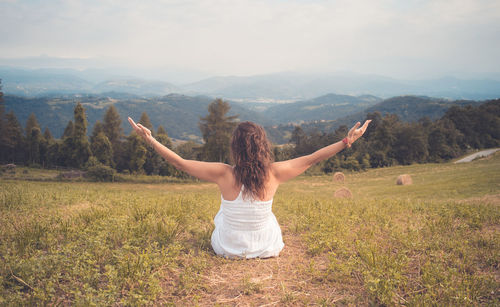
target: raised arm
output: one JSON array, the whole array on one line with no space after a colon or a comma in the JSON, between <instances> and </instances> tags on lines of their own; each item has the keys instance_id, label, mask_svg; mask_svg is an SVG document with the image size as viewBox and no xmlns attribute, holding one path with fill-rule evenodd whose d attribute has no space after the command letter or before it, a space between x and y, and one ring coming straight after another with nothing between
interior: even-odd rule
<instances>
[{"instance_id":1,"label":"raised arm","mask_svg":"<svg viewBox=\"0 0 500 307\"><path fill-rule=\"evenodd\" d=\"M272 163L271 170L280 183L291 179L301 174L314 164L329 158L347 147L350 147L352 143L364 134L371 120L367 120L360 129L360 122L356 123L349 131L347 137L343 140L320 149L309 155L304 156L289 160Z\"/></svg>"},{"instance_id":2,"label":"raised arm","mask_svg":"<svg viewBox=\"0 0 500 307\"><path fill-rule=\"evenodd\" d=\"M198 178L202 180L218 183L231 173L231 166L223 163L209 162L205 162L193 160L188 160L184 159L174 152L156 140L151 134L150 130L140 124L136 124L129 116L128 119L129 122L138 135L139 135L149 144L154 148L156 152L162 156L165 160L179 170L184 171L190 175Z\"/></svg>"}]
</instances>

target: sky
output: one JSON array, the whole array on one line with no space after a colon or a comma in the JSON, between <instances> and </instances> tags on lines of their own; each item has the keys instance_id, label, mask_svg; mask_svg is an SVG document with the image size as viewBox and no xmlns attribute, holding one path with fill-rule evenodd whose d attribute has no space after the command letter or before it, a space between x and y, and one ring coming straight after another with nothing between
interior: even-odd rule
<instances>
[{"instance_id":1,"label":"sky","mask_svg":"<svg viewBox=\"0 0 500 307\"><path fill-rule=\"evenodd\" d=\"M191 71L214 75L250 75L289 71L312 72L334 72L343 71L399 77L414 78L464 74L469 76L500 73L500 1L496 0L362 0L358 1L272 0L263 1L257 0L141 0L0 0L0 58L7 59L42 56L81 60L73 62L90 68L118 66L140 69L163 69Z\"/></svg>"}]
</instances>

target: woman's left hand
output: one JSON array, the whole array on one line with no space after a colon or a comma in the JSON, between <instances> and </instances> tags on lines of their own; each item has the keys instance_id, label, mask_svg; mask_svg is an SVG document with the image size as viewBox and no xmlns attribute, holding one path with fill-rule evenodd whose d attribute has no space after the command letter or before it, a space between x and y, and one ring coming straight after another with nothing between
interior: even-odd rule
<instances>
[{"instance_id":1,"label":"woman's left hand","mask_svg":"<svg viewBox=\"0 0 500 307\"><path fill-rule=\"evenodd\" d=\"M348 147L364 134L369 124L372 120L366 120L362 127L360 128L359 128L361 124L362 123L358 122L349 130L347 137L348 143Z\"/></svg>"}]
</instances>

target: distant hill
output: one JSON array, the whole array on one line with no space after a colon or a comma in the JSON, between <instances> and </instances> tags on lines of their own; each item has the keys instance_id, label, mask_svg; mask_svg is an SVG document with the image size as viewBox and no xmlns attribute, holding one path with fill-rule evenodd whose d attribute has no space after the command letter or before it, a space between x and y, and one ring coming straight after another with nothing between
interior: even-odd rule
<instances>
[{"instance_id":1,"label":"distant hill","mask_svg":"<svg viewBox=\"0 0 500 307\"><path fill-rule=\"evenodd\" d=\"M383 116L387 114L396 114L402 121L409 122L413 122L425 117L434 120L442 117L451 106L480 105L485 101L459 100L448 100L428 97L416 96L399 96L384 100L361 111L354 113L332 120L317 120L304 123L300 125L306 132L316 130L328 133L333 131L342 125L350 127L358 121L363 121L368 113L376 112L380 112ZM293 125L285 125L287 124L268 128L276 141L281 143L287 141L293 130Z\"/></svg>"},{"instance_id":2,"label":"distant hill","mask_svg":"<svg viewBox=\"0 0 500 307\"><path fill-rule=\"evenodd\" d=\"M96 93L117 92L122 93L126 93L143 96L157 96L166 95L172 93L181 93L182 91L180 88L170 83L161 81L152 81L137 79L117 79L113 80L108 80L100 83L96 85L91 90Z\"/></svg>"},{"instance_id":3,"label":"distant hill","mask_svg":"<svg viewBox=\"0 0 500 307\"><path fill-rule=\"evenodd\" d=\"M237 98L255 99L265 97L269 98L305 100L332 93L357 96L369 93L379 97L388 97L404 95L422 95L455 99L491 99L500 97L500 81L488 79L460 79L452 77L446 77L435 79L411 80L403 80L375 75L351 73L347 72L323 74L310 74L290 72L242 77L237 76L215 77L205 79L194 83L188 84L183 87L187 91L223 97L230 99Z\"/></svg>"},{"instance_id":4,"label":"distant hill","mask_svg":"<svg viewBox=\"0 0 500 307\"><path fill-rule=\"evenodd\" d=\"M35 114L42 128L48 127L56 138L61 136L68 121L73 119L73 110L76 103L81 102L85 108L89 125L88 130L90 134L96 120L102 120L105 110L114 103L122 119L122 126L127 135L130 131L130 127L126 119L128 115L138 120L144 111L148 114L155 129L160 125L164 126L170 136L179 139L189 139L200 140L201 135L198 126L199 118L206 115L208 104L214 99L204 96L193 97L175 94L165 96L154 98L138 98L133 96L123 95L124 99L117 99L109 96L95 95L68 95L61 97L28 98L9 95L4 96L6 111L13 111L23 127L27 119L32 112ZM275 124L262 114L246 109L238 104L232 104L230 115L239 114L240 120L250 120L266 126ZM115 97L121 96L117 93L113 93Z\"/></svg>"},{"instance_id":5,"label":"distant hill","mask_svg":"<svg viewBox=\"0 0 500 307\"><path fill-rule=\"evenodd\" d=\"M95 70L55 69L28 69L0 66L0 77L6 94L32 97L53 94L66 94L87 93L98 94L111 91L129 93L144 97L158 96L175 93L193 96L202 95L240 101L303 101L332 93L355 96L369 94L385 98L403 95L421 95L454 99L471 99L476 100L500 98L500 81L489 79L461 79L453 77L445 77L436 79L410 80L395 79L384 76L344 72L332 73L307 73L287 72L249 76L218 76L183 85L173 84L167 80L159 80L153 75L140 78L118 71L99 69Z\"/></svg>"},{"instance_id":6,"label":"distant hill","mask_svg":"<svg viewBox=\"0 0 500 307\"><path fill-rule=\"evenodd\" d=\"M292 103L275 105L264 111L266 115L279 123L286 123L293 122L295 123L319 120L331 120L346 116L363 110L381 101L382 99L370 95L356 96L329 94L309 100Z\"/></svg>"},{"instance_id":7,"label":"distant hill","mask_svg":"<svg viewBox=\"0 0 500 307\"><path fill-rule=\"evenodd\" d=\"M0 77L2 80L3 90L6 94L29 97L62 95L67 94L79 94L83 93L98 94L109 92L125 93L144 97L160 96L172 93L182 93L183 89L165 81L139 79L131 77L112 78L98 83L88 81L84 77L88 77L88 74L80 73L78 71L66 69L38 69L34 70L4 67L0 67Z\"/></svg>"},{"instance_id":8,"label":"distant hill","mask_svg":"<svg viewBox=\"0 0 500 307\"><path fill-rule=\"evenodd\" d=\"M46 95L53 93L63 94L79 92L86 92L91 91L93 84L79 77L62 72L47 71L42 69L36 70L29 70L4 67L0 69L0 76L4 93L13 95L30 96Z\"/></svg>"},{"instance_id":9,"label":"distant hill","mask_svg":"<svg viewBox=\"0 0 500 307\"><path fill-rule=\"evenodd\" d=\"M31 112L35 114L43 129L48 126L55 137L60 137L68 121L73 119L73 111L75 104L79 101L84 105L89 123L89 134L96 120L102 120L105 111L111 104L115 105L122 119L122 125L127 135L131 129L125 119L130 116L138 120L144 111L148 114L155 128L163 124L170 136L178 139L191 139L199 141L201 136L198 127L199 117L207 115L207 106L214 99L206 96L190 96L173 94L152 98L146 98L126 93L110 92L105 95L76 95L72 94L34 98L5 95L6 110L14 112L23 126ZM440 118L452 105L476 105L482 102L466 100L449 100L418 96L398 96L381 101L376 96L352 96L329 94L314 99L294 103L274 105L263 111L249 110L244 103L230 102L231 108L230 115L239 114L240 121L249 120L265 126L271 140L276 143L286 143L291 135L295 125L288 123L304 121L301 125L305 131L316 129L326 132L332 132L341 125L351 126L357 121L362 121L367 113L378 111L384 115L389 113L398 115L402 121L415 121L423 117L434 119Z\"/></svg>"}]
</instances>

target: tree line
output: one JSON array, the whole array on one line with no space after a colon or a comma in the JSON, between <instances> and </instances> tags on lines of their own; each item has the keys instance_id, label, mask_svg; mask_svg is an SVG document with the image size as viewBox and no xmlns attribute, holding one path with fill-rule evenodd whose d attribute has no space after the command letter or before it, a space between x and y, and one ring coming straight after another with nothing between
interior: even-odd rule
<instances>
[{"instance_id":1,"label":"tree line","mask_svg":"<svg viewBox=\"0 0 500 307\"><path fill-rule=\"evenodd\" d=\"M75 169L82 169L99 172L101 178L112 178L114 172L181 177L188 177L185 173L179 171L165 161L132 130L129 135L124 135L122 127L122 120L115 106L111 105L106 111L101 121L97 120L89 137L87 135L87 121L84 108L79 101L74 108L73 120L68 122L61 138L55 139L49 129L45 128L43 133L34 113L29 116L24 130L12 111L6 114L3 104L0 100L0 164L12 163L44 168L65 167ZM228 147L231 133L235 126L237 116L226 116L230 108L228 103L220 99L216 99L208 107L208 116L200 118L199 127L205 141L204 146L191 141L181 144L174 148L171 140L166 130L160 125L155 131L147 113L143 112L138 122L151 130L154 137L161 143L167 147L172 148L185 158L209 161L216 161L229 162Z\"/></svg>"},{"instance_id":2,"label":"tree line","mask_svg":"<svg viewBox=\"0 0 500 307\"><path fill-rule=\"evenodd\" d=\"M183 177L188 175L177 170L167 163L133 131L128 135L124 135L121 125L123 121L114 105L109 106L101 121L96 121L89 138L87 134L87 121L84 107L78 102L74 109L73 119L68 122L61 138L56 140L48 128L42 129L38 123L35 114L30 115L23 130L13 111L5 114L0 83L0 162L21 164L48 168L61 167L102 171L106 174L117 172ZM424 118L412 123L403 122L395 115L390 114L383 116L378 112L369 113L365 118L373 120L364 137L357 141L352 147L321 163L318 167L325 173L346 169L351 170L358 170L402 164L433 162L444 162L459 156L469 150L500 146L500 100L493 100L476 107L469 106L461 107L456 106L449 108L443 117L435 121ZM142 112L139 123L150 129L157 140L164 145L173 149L184 158L230 163L229 146L231 134L238 121L238 115L228 116L230 105L221 99L217 99L208 105L208 115L201 117L198 125L204 140L203 145L189 141L174 147L166 130L161 125L155 130L146 112ZM325 133L317 130L306 132L298 125L292 133L289 145L273 146L273 152L276 160L283 160L308 154L322 147L341 140L347 134L348 126L341 126L332 133Z\"/></svg>"},{"instance_id":3,"label":"tree line","mask_svg":"<svg viewBox=\"0 0 500 307\"><path fill-rule=\"evenodd\" d=\"M496 99L484 103L478 106L451 106L441 118L433 121L425 117L415 122L403 122L395 114L388 114L384 116L379 112L368 113L365 119L372 119L371 124L363 137L353 144L352 148L341 152L335 156L323 162L319 167L326 173L344 169L357 170L397 165L408 165L413 163L444 162L448 161L474 149L490 148L500 146L500 99ZM332 133L326 133L315 130L305 133L301 127L297 126L292 133L291 140L292 146L275 148L275 156L284 159L291 158L311 153L322 147L340 140L346 135L348 130L348 126L341 126Z\"/></svg>"}]
</instances>

